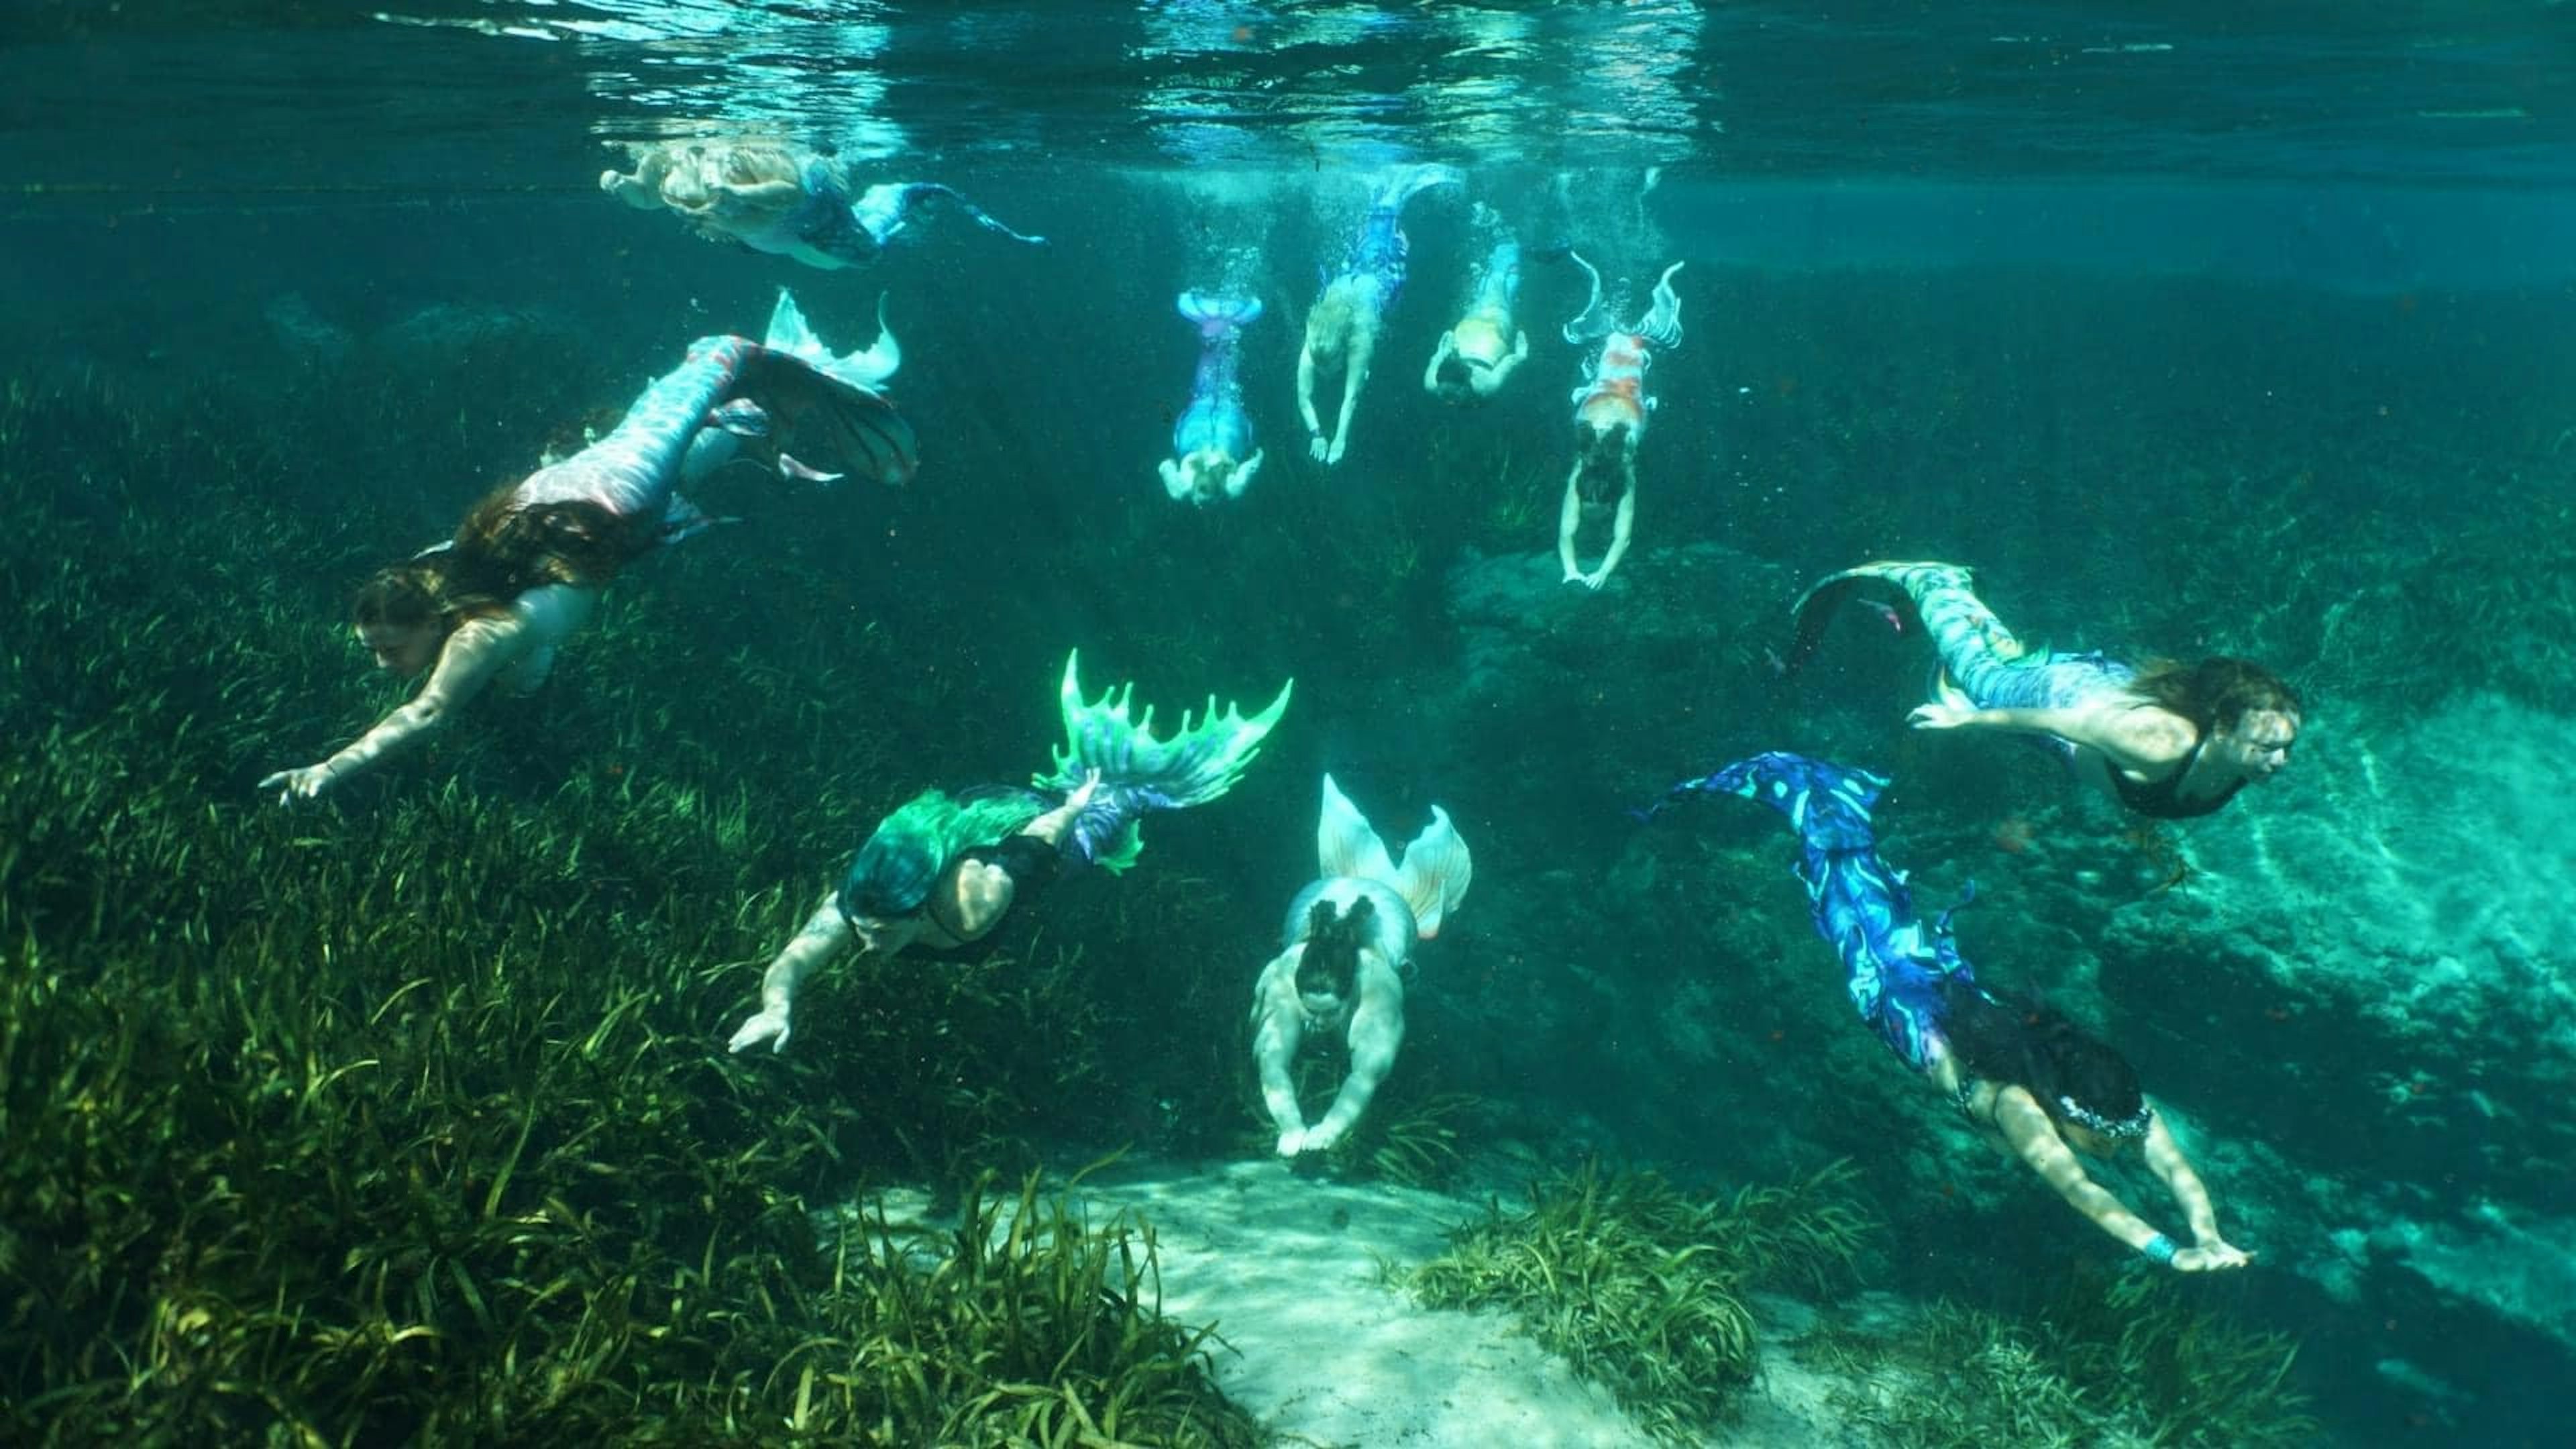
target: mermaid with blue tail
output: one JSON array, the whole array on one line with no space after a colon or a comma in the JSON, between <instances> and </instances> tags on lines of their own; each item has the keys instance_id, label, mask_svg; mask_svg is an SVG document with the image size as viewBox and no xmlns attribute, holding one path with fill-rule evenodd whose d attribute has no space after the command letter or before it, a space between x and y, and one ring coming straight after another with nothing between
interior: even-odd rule
<instances>
[{"instance_id":1,"label":"mermaid with blue tail","mask_svg":"<svg viewBox=\"0 0 2576 1449\"><path fill-rule=\"evenodd\" d=\"M1941 660L1932 701L1914 709L1908 722L1920 729L1981 729L2040 736L2052 741L2073 771L2135 813L2158 819L2187 819L2216 812L2249 784L2266 780L2285 766L2302 724L2303 705L2297 692L2278 676L2250 661L2217 655L2190 665L2158 660L2139 667L2096 652L2068 653L2026 647L1973 592L1969 569L1941 562L1875 562L1828 576L1794 605L1798 631L1782 666L1793 672L1817 651L1836 605L1867 586L1891 586L1904 595Z\"/></svg>"},{"instance_id":2,"label":"mermaid with blue tail","mask_svg":"<svg viewBox=\"0 0 2576 1449\"><path fill-rule=\"evenodd\" d=\"M1026 244L1043 245L1045 238L1015 232L947 185L925 182L885 182L857 191L839 161L799 147L764 141L684 140L631 148L634 173L603 172L601 190L639 210L669 209L709 238L731 239L751 249L828 270L870 265L910 225L917 207L937 198L962 208L984 229Z\"/></svg>"},{"instance_id":3,"label":"mermaid with blue tail","mask_svg":"<svg viewBox=\"0 0 2576 1449\"><path fill-rule=\"evenodd\" d=\"M1409 242L1401 226L1402 211L1413 197L1433 187L1464 184L1464 174L1447 165L1419 164L1396 168L1378 187L1339 269L1329 277L1307 319L1297 372L1297 400L1313 460L1331 466L1344 456L1358 396L1370 370L1384 315L1400 292L1407 273ZM1343 390L1339 411L1329 441L1313 396L1320 372L1336 368L1343 373Z\"/></svg>"},{"instance_id":4,"label":"mermaid with blue tail","mask_svg":"<svg viewBox=\"0 0 2576 1449\"><path fill-rule=\"evenodd\" d=\"M855 941L865 952L889 957L908 951L937 959L976 960L993 950L995 932L1015 907L1037 894L1067 860L1123 873L1141 853L1140 817L1149 811L1183 809L1220 799L1231 790L1288 707L1293 680L1260 712L1247 717L1231 704L1220 711L1213 696L1196 724L1186 711L1170 739L1156 735L1151 707L1134 714L1132 683L1086 702L1078 678L1078 656L1069 656L1059 692L1066 742L1055 749L1053 767L1024 787L988 784L958 793L926 789L885 818L869 836L845 877L765 969L758 1011L734 1032L728 1048L736 1053L764 1043L782 1050L791 1033L794 1002L807 975Z\"/></svg>"},{"instance_id":5,"label":"mermaid with blue tail","mask_svg":"<svg viewBox=\"0 0 2576 1449\"><path fill-rule=\"evenodd\" d=\"M682 365L650 384L608 435L483 499L451 540L377 573L358 592L354 628L378 666L406 676L429 674L422 690L355 741L317 764L271 774L259 783L289 801L312 798L438 729L494 682L524 694L545 681L559 646L586 622L607 582L632 558L713 524L677 490L750 450L788 478L827 481L843 475L813 468L782 449L789 430L821 444L841 467L890 484L908 481L918 463L913 430L877 389L899 366L900 351L880 312L880 338L866 351L836 356L816 338L793 299L782 291L763 341L717 335L693 342Z\"/></svg>"},{"instance_id":6,"label":"mermaid with blue tail","mask_svg":"<svg viewBox=\"0 0 2576 1449\"><path fill-rule=\"evenodd\" d=\"M1789 753L1772 751L1674 786L1647 816L1686 796L1720 793L1758 801L1786 817L1799 838L1798 876L1808 890L1815 929L1836 949L1854 1008L1896 1055L1933 1084L1977 1126L1995 1136L2088 1220L2153 1261L2188 1273L2243 1267L2251 1257L2222 1238L2206 1188L2158 1114L2141 1095L2133 1068L2115 1051L2053 1011L1987 992L1958 948L1946 912L1927 921L1916 909L1906 876L1879 856L1873 815L1887 780L1868 772ZM2193 1245L2178 1246L2088 1176L2077 1154L2110 1159L2132 1142L2141 1143L2145 1165L2164 1184L2187 1223Z\"/></svg>"},{"instance_id":7,"label":"mermaid with blue tail","mask_svg":"<svg viewBox=\"0 0 2576 1449\"><path fill-rule=\"evenodd\" d=\"M1178 299L1179 314L1197 330L1201 343L1190 402L1175 424L1172 437L1173 458L1162 461L1158 469L1170 498L1203 506L1220 498L1240 498L1256 475L1263 460L1243 398L1239 374L1242 330L1263 314L1258 298L1208 295L1190 291Z\"/></svg>"}]
</instances>

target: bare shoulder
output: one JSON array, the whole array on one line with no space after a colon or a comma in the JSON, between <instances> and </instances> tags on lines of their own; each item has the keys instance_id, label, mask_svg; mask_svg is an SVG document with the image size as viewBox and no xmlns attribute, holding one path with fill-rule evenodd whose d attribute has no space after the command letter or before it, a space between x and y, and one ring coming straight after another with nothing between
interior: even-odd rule
<instances>
[{"instance_id":1,"label":"bare shoulder","mask_svg":"<svg viewBox=\"0 0 2576 1449\"><path fill-rule=\"evenodd\" d=\"M2108 742L2133 759L2150 764L2170 763L2185 758L2199 741L2199 730L2190 720L2157 705L2133 702L2107 706L2102 728Z\"/></svg>"}]
</instances>

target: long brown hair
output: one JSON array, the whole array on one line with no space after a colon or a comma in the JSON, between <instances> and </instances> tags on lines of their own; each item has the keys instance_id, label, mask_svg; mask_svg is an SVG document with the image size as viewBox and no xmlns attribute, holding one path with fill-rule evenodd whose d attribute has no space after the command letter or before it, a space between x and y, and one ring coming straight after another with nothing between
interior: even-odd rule
<instances>
[{"instance_id":1,"label":"long brown hair","mask_svg":"<svg viewBox=\"0 0 2576 1449\"><path fill-rule=\"evenodd\" d=\"M2304 713L2300 697L2291 685L2258 663L2230 656L2213 656L2192 664L2166 659L2151 660L2141 667L2128 686L2132 692L2158 707L2191 720L2204 736L2217 729L2234 727L2251 711L2273 711L2296 716Z\"/></svg>"},{"instance_id":2,"label":"long brown hair","mask_svg":"<svg viewBox=\"0 0 2576 1449\"><path fill-rule=\"evenodd\" d=\"M443 636L468 619L503 614L519 594L554 583L600 588L652 541L648 528L618 516L599 504L575 499L520 507L513 484L496 488L473 507L448 545L378 571L359 590L353 605L353 621L361 626L415 627L433 624Z\"/></svg>"}]
</instances>

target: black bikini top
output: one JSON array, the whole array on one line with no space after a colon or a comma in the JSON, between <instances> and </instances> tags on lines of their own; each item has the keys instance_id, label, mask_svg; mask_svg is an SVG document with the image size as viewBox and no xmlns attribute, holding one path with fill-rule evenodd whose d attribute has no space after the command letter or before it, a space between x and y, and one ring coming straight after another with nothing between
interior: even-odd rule
<instances>
[{"instance_id":1,"label":"black bikini top","mask_svg":"<svg viewBox=\"0 0 2576 1449\"><path fill-rule=\"evenodd\" d=\"M2180 789L2206 744L2207 736L2204 732L2178 766L2166 775L2145 784L2133 783L2118 766L2105 761L2115 793L2125 807L2149 818L2172 820L2196 818L2209 815L2226 805L2249 781L2241 777L2214 796L2196 800L2183 798Z\"/></svg>"}]
</instances>

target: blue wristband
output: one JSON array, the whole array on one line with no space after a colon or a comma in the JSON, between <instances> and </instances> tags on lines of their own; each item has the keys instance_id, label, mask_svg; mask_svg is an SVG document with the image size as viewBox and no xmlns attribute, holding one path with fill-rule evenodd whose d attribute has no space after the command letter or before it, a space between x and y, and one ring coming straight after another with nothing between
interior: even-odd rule
<instances>
[{"instance_id":1,"label":"blue wristband","mask_svg":"<svg viewBox=\"0 0 2576 1449\"><path fill-rule=\"evenodd\" d=\"M2177 1244L2167 1235L2158 1232L2138 1250L2144 1257L2161 1266L2171 1266L2179 1250Z\"/></svg>"}]
</instances>

